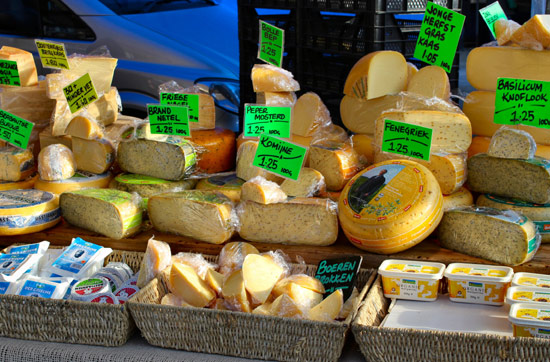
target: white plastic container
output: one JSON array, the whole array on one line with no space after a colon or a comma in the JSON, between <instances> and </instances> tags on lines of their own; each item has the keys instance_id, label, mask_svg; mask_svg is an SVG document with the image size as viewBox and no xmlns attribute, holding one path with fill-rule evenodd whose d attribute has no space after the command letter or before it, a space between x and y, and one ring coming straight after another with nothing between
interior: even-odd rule
<instances>
[{"instance_id":1,"label":"white plastic container","mask_svg":"<svg viewBox=\"0 0 550 362\"><path fill-rule=\"evenodd\" d=\"M444 274L448 281L449 296L451 301L480 304L497 305L503 305L507 291L513 276L513 269L509 267L501 266L474 264L456 263L449 264Z\"/></svg>"},{"instance_id":2,"label":"white plastic container","mask_svg":"<svg viewBox=\"0 0 550 362\"><path fill-rule=\"evenodd\" d=\"M519 272L514 275L512 282L512 286L522 286L544 288L548 288L550 292L550 275L529 273L523 272Z\"/></svg>"},{"instance_id":3,"label":"white plastic container","mask_svg":"<svg viewBox=\"0 0 550 362\"><path fill-rule=\"evenodd\" d=\"M442 278L445 268L445 264L439 263L389 259L384 261L379 267L378 272L382 277L383 288L385 297L396 299L403 299L423 301L435 301L438 295L439 283Z\"/></svg>"},{"instance_id":4,"label":"white plastic container","mask_svg":"<svg viewBox=\"0 0 550 362\"><path fill-rule=\"evenodd\" d=\"M544 305L531 303L517 303L512 305L509 314L509 320L513 327L513 333L515 337L529 337L550 338L550 308Z\"/></svg>"},{"instance_id":5,"label":"white plastic container","mask_svg":"<svg viewBox=\"0 0 550 362\"><path fill-rule=\"evenodd\" d=\"M543 306L545 305L550 309L550 289L546 289L533 287L519 286L513 286L508 289L506 297L506 304L512 305L518 303L530 303L539 304Z\"/></svg>"},{"instance_id":6,"label":"white plastic container","mask_svg":"<svg viewBox=\"0 0 550 362\"><path fill-rule=\"evenodd\" d=\"M107 279L100 277L94 277L92 278L84 279L79 281L72 286L71 299L75 300L86 301L90 298L110 292L111 288L109 281Z\"/></svg>"}]
</instances>

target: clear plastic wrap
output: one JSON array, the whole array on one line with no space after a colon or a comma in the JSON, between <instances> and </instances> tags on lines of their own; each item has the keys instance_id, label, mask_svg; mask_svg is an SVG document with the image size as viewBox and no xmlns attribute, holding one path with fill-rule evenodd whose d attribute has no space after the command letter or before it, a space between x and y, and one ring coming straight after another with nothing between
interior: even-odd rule
<instances>
[{"instance_id":1,"label":"clear plastic wrap","mask_svg":"<svg viewBox=\"0 0 550 362\"><path fill-rule=\"evenodd\" d=\"M255 64L252 69L251 76L254 92L295 92L300 90L300 85L293 77L292 73L284 69L267 64Z\"/></svg>"},{"instance_id":2,"label":"clear plastic wrap","mask_svg":"<svg viewBox=\"0 0 550 362\"><path fill-rule=\"evenodd\" d=\"M228 276L235 271L241 269L245 257L249 254L259 254L259 250L251 244L244 242L230 242L225 244L221 251L220 251L218 263L219 263L219 272L225 276Z\"/></svg>"},{"instance_id":3,"label":"clear plastic wrap","mask_svg":"<svg viewBox=\"0 0 550 362\"><path fill-rule=\"evenodd\" d=\"M143 288L148 282L155 278L158 274L172 263L172 256L170 247L168 243L154 239L154 236L148 240L146 251L141 263L137 285L139 288Z\"/></svg>"},{"instance_id":4,"label":"clear plastic wrap","mask_svg":"<svg viewBox=\"0 0 550 362\"><path fill-rule=\"evenodd\" d=\"M116 156L116 150L111 141L105 138L99 139L85 139L74 137L72 140L72 148L77 167L78 170L95 174L102 174L108 171L114 163Z\"/></svg>"},{"instance_id":5,"label":"clear plastic wrap","mask_svg":"<svg viewBox=\"0 0 550 362\"><path fill-rule=\"evenodd\" d=\"M15 182L26 179L34 174L36 169L33 153L31 150L25 150L9 146L0 147L0 166L0 180Z\"/></svg>"},{"instance_id":6,"label":"clear plastic wrap","mask_svg":"<svg viewBox=\"0 0 550 362\"><path fill-rule=\"evenodd\" d=\"M253 161L258 145L258 141L246 141L237 149L236 164L236 174L238 178L247 181L257 176L261 176L270 181L278 183L282 182L283 178L253 165Z\"/></svg>"},{"instance_id":7,"label":"clear plastic wrap","mask_svg":"<svg viewBox=\"0 0 550 362\"><path fill-rule=\"evenodd\" d=\"M298 98L292 112L291 133L301 136L310 136L314 135L317 129L327 127L332 123L330 112L321 99L315 92L307 92Z\"/></svg>"},{"instance_id":8,"label":"clear plastic wrap","mask_svg":"<svg viewBox=\"0 0 550 362\"><path fill-rule=\"evenodd\" d=\"M208 285L205 281L201 279L192 266L177 262L175 262L171 265L168 285L168 289L177 296L181 298L186 302L195 307L201 308L210 306L216 301L216 294Z\"/></svg>"},{"instance_id":9,"label":"clear plastic wrap","mask_svg":"<svg viewBox=\"0 0 550 362\"><path fill-rule=\"evenodd\" d=\"M513 34L522 26L516 22L512 20L506 19L497 19L494 24L494 28L497 41L498 45L501 46L506 45L510 42Z\"/></svg>"},{"instance_id":10,"label":"clear plastic wrap","mask_svg":"<svg viewBox=\"0 0 550 362\"><path fill-rule=\"evenodd\" d=\"M172 263L177 262L185 264L191 266L196 272L199 277L204 280L209 269L213 269L213 270L217 269L217 265L209 262L204 258L202 254L190 253L180 252L180 253L173 255L171 259Z\"/></svg>"},{"instance_id":11,"label":"clear plastic wrap","mask_svg":"<svg viewBox=\"0 0 550 362\"><path fill-rule=\"evenodd\" d=\"M241 190L241 201L252 201L264 204L268 204L282 202L284 202L288 199L286 194L277 183L267 180L261 176L256 176L243 184Z\"/></svg>"},{"instance_id":12,"label":"clear plastic wrap","mask_svg":"<svg viewBox=\"0 0 550 362\"><path fill-rule=\"evenodd\" d=\"M67 146L60 144L53 144L41 150L38 156L38 171L42 180L49 181L57 181L71 178L75 174L77 166L73 153Z\"/></svg>"},{"instance_id":13,"label":"clear plastic wrap","mask_svg":"<svg viewBox=\"0 0 550 362\"><path fill-rule=\"evenodd\" d=\"M84 111L79 115L73 118L68 125L65 132L68 136L75 137L85 139L101 139L104 135L104 126L98 122L95 118L86 111Z\"/></svg>"},{"instance_id":14,"label":"clear plastic wrap","mask_svg":"<svg viewBox=\"0 0 550 362\"><path fill-rule=\"evenodd\" d=\"M524 48L540 51L547 49L550 45L550 15L543 15L537 14L527 21L523 25L513 32L510 39L513 44L516 44Z\"/></svg>"},{"instance_id":15,"label":"clear plastic wrap","mask_svg":"<svg viewBox=\"0 0 550 362\"><path fill-rule=\"evenodd\" d=\"M41 81L38 85L23 87L10 87L0 88L0 109L6 111L24 119L33 122L37 128L43 129L49 124L51 115L55 106L55 101L47 97L46 92L46 86L45 81Z\"/></svg>"},{"instance_id":16,"label":"clear plastic wrap","mask_svg":"<svg viewBox=\"0 0 550 362\"><path fill-rule=\"evenodd\" d=\"M160 304L163 305L179 307L190 307L192 306L187 303L183 300L183 299L172 293L168 293L162 297Z\"/></svg>"},{"instance_id":17,"label":"clear plastic wrap","mask_svg":"<svg viewBox=\"0 0 550 362\"><path fill-rule=\"evenodd\" d=\"M290 107L294 106L297 100L295 92L257 92L256 95L256 104L262 104L268 106Z\"/></svg>"},{"instance_id":18,"label":"clear plastic wrap","mask_svg":"<svg viewBox=\"0 0 550 362\"><path fill-rule=\"evenodd\" d=\"M465 207L451 210L445 213L439 227L439 239L442 246L469 255L478 257L507 265L517 265L527 262L533 258L540 245L541 237L535 224L524 216L514 211L482 207Z\"/></svg>"},{"instance_id":19,"label":"clear plastic wrap","mask_svg":"<svg viewBox=\"0 0 550 362\"><path fill-rule=\"evenodd\" d=\"M534 158L537 149L537 145L533 137L528 133L518 129L507 127L502 127L496 131L491 140L487 153L491 157L515 159L530 159Z\"/></svg>"},{"instance_id":20,"label":"clear plastic wrap","mask_svg":"<svg viewBox=\"0 0 550 362\"><path fill-rule=\"evenodd\" d=\"M280 187L288 196L297 197L313 197L321 194L326 191L326 184L324 176L318 171L312 168L307 167L303 167L297 180L285 179L282 183Z\"/></svg>"},{"instance_id":21,"label":"clear plastic wrap","mask_svg":"<svg viewBox=\"0 0 550 362\"><path fill-rule=\"evenodd\" d=\"M21 278L25 274L32 270L37 268L41 255L35 254L26 253L24 254L6 254L0 255L0 281L14 282Z\"/></svg>"},{"instance_id":22,"label":"clear plastic wrap","mask_svg":"<svg viewBox=\"0 0 550 362\"><path fill-rule=\"evenodd\" d=\"M111 181L110 188L114 188L123 191L139 194L144 200L155 195L168 192L175 192L193 189L197 183L197 179L186 179L179 181L170 181L158 178L136 174L123 173L117 176Z\"/></svg>"},{"instance_id":23,"label":"clear plastic wrap","mask_svg":"<svg viewBox=\"0 0 550 362\"><path fill-rule=\"evenodd\" d=\"M242 272L245 288L249 295L253 307L267 302L270 298L272 290L279 280L283 278L289 274L290 270L288 265L284 259L281 251L276 252L270 252L259 255L257 254L250 254L245 257L242 268Z\"/></svg>"}]
</instances>

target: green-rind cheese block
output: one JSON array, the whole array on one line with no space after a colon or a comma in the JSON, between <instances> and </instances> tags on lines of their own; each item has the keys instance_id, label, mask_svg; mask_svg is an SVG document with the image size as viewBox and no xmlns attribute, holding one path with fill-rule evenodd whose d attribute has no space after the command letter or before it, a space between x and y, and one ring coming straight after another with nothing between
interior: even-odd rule
<instances>
[{"instance_id":1,"label":"green-rind cheese block","mask_svg":"<svg viewBox=\"0 0 550 362\"><path fill-rule=\"evenodd\" d=\"M64 219L71 224L106 236L115 239L119 239L136 234L140 229L142 221L142 210L133 199L132 194L123 191L111 189L84 189L70 192L64 192L60 197L60 205Z\"/></svg>"},{"instance_id":2,"label":"green-rind cheese block","mask_svg":"<svg viewBox=\"0 0 550 362\"><path fill-rule=\"evenodd\" d=\"M523 202L519 200L504 198L487 194L478 196L476 204L480 206L490 207L503 210L513 210L525 216L535 223L540 234L542 243L550 243L550 204L539 204Z\"/></svg>"},{"instance_id":3,"label":"green-rind cheese block","mask_svg":"<svg viewBox=\"0 0 550 362\"><path fill-rule=\"evenodd\" d=\"M534 223L522 215L510 210L501 210L490 208L466 208L451 209L445 213L438 229L440 242L443 247L469 255L508 265L517 265L527 262L533 258L540 245L540 236Z\"/></svg>"},{"instance_id":4,"label":"green-rind cheese block","mask_svg":"<svg viewBox=\"0 0 550 362\"><path fill-rule=\"evenodd\" d=\"M117 176L111 181L110 188L128 192L130 193L135 192L144 198L148 198L154 195L167 192L172 192L193 189L197 183L197 179L190 179L179 181L172 181L144 175L123 173Z\"/></svg>"},{"instance_id":5,"label":"green-rind cheese block","mask_svg":"<svg viewBox=\"0 0 550 362\"><path fill-rule=\"evenodd\" d=\"M486 193L505 197L518 199L527 202L545 204L550 202L550 160L535 157L534 159L526 160L497 158L491 157L485 154L478 154L468 159L468 188L472 191L480 193Z\"/></svg>"}]
</instances>

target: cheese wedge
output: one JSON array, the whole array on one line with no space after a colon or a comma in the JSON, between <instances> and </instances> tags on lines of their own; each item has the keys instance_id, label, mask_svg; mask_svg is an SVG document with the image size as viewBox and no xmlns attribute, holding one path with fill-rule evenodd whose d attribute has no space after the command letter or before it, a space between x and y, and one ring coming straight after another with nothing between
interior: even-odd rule
<instances>
[{"instance_id":1,"label":"cheese wedge","mask_svg":"<svg viewBox=\"0 0 550 362\"><path fill-rule=\"evenodd\" d=\"M507 127L503 127L496 131L491 140L487 154L492 157L519 159L530 159L535 156L536 148L537 147L535 141L531 135L524 131Z\"/></svg>"},{"instance_id":2,"label":"cheese wedge","mask_svg":"<svg viewBox=\"0 0 550 362\"><path fill-rule=\"evenodd\" d=\"M71 137L66 135L62 136L52 136L52 130L51 125L39 133L40 150L48 146L54 144L62 144L68 147L68 148L72 148L72 144Z\"/></svg>"},{"instance_id":3,"label":"cheese wedge","mask_svg":"<svg viewBox=\"0 0 550 362\"><path fill-rule=\"evenodd\" d=\"M293 109L291 128L291 133L301 136L311 136L319 129L327 126L331 124L331 118L328 109L318 95L313 92L308 92L299 97Z\"/></svg>"},{"instance_id":4,"label":"cheese wedge","mask_svg":"<svg viewBox=\"0 0 550 362\"><path fill-rule=\"evenodd\" d=\"M374 144L379 147L382 145L383 135L385 124L384 120L387 119L426 127L432 129L432 136L431 153L441 153L445 154L452 153L466 153L471 143L472 135L472 131L469 119L464 114L452 112L428 111L420 110L418 111L392 111L384 112L377 120L375 125Z\"/></svg>"},{"instance_id":5,"label":"cheese wedge","mask_svg":"<svg viewBox=\"0 0 550 362\"><path fill-rule=\"evenodd\" d=\"M243 277L243 270L237 270L227 277L224 283L222 290L222 295L228 305L232 310L246 312L251 312L250 302L249 302L246 288L245 287L245 283Z\"/></svg>"},{"instance_id":6,"label":"cheese wedge","mask_svg":"<svg viewBox=\"0 0 550 362\"><path fill-rule=\"evenodd\" d=\"M193 144L196 151L198 160L197 165L198 171L202 173L216 173L233 170L235 168L236 148L235 133L231 130L220 128L216 128L211 130L197 130L193 131L189 140Z\"/></svg>"},{"instance_id":7,"label":"cheese wedge","mask_svg":"<svg viewBox=\"0 0 550 362\"><path fill-rule=\"evenodd\" d=\"M286 201L287 197L286 193L281 188L278 184L267 180L260 176L256 176L243 184L241 190L241 200L244 201L248 200L264 204L268 204L282 202Z\"/></svg>"},{"instance_id":8,"label":"cheese wedge","mask_svg":"<svg viewBox=\"0 0 550 362\"><path fill-rule=\"evenodd\" d=\"M24 50L4 45L0 50L0 59L14 61L17 63L17 68L19 73L20 81L22 87L27 86L32 86L37 84L38 82L37 72L33 54Z\"/></svg>"},{"instance_id":9,"label":"cheese wedge","mask_svg":"<svg viewBox=\"0 0 550 362\"><path fill-rule=\"evenodd\" d=\"M118 59L115 58L99 56L91 56L81 55L79 56L72 56L68 58L70 70L62 69L60 73L64 78L61 85L57 85L56 88L61 91L61 95L54 93L53 98L59 98L63 97L63 93L62 88L87 73L89 74L95 89L98 94L103 93L108 93L110 89Z\"/></svg>"},{"instance_id":10,"label":"cheese wedge","mask_svg":"<svg viewBox=\"0 0 550 362\"><path fill-rule=\"evenodd\" d=\"M288 283L284 294L288 295L299 307L302 310L309 310L322 301L323 295L310 289L305 288L295 283Z\"/></svg>"},{"instance_id":11,"label":"cheese wedge","mask_svg":"<svg viewBox=\"0 0 550 362\"><path fill-rule=\"evenodd\" d=\"M300 197L312 197L320 194L326 191L326 185L324 177L320 172L312 168L305 167L301 169L298 180L285 179L281 185L281 190L289 196Z\"/></svg>"},{"instance_id":12,"label":"cheese wedge","mask_svg":"<svg viewBox=\"0 0 550 362\"><path fill-rule=\"evenodd\" d=\"M187 303L181 298L172 293L167 293L169 294L164 295L161 300L161 305L165 305L179 307L192 307L191 305Z\"/></svg>"},{"instance_id":13,"label":"cheese wedge","mask_svg":"<svg viewBox=\"0 0 550 362\"><path fill-rule=\"evenodd\" d=\"M265 315L265 316L270 315L271 307L272 304L270 303L267 303L260 305L252 310L252 314Z\"/></svg>"},{"instance_id":14,"label":"cheese wedge","mask_svg":"<svg viewBox=\"0 0 550 362\"><path fill-rule=\"evenodd\" d=\"M462 187L454 193L447 195L443 195L443 211L445 212L450 210L454 208L467 207L473 205L473 197L470 191L464 187Z\"/></svg>"},{"instance_id":15,"label":"cheese wedge","mask_svg":"<svg viewBox=\"0 0 550 362\"><path fill-rule=\"evenodd\" d=\"M343 298L343 294L342 290L338 289L314 307L310 309L308 315L308 319L315 320L313 321L327 322L331 321L337 318L342 308L344 303Z\"/></svg>"},{"instance_id":16,"label":"cheese wedge","mask_svg":"<svg viewBox=\"0 0 550 362\"><path fill-rule=\"evenodd\" d=\"M218 261L220 268L220 272L224 275L228 275L234 271L241 269L244 260L247 255L252 254L259 254L259 250L251 244L244 242L230 242L225 244L220 252Z\"/></svg>"},{"instance_id":17,"label":"cheese wedge","mask_svg":"<svg viewBox=\"0 0 550 362\"><path fill-rule=\"evenodd\" d=\"M292 298L285 294L283 294L273 301L271 305L269 314L275 316L291 318L299 318L303 317L303 313L298 304Z\"/></svg>"},{"instance_id":18,"label":"cheese wedge","mask_svg":"<svg viewBox=\"0 0 550 362\"><path fill-rule=\"evenodd\" d=\"M77 167L73 153L68 147L60 144L54 144L56 145L51 145L40 151L38 158L38 171L42 180L49 181L53 181L62 180L70 178L75 174Z\"/></svg>"},{"instance_id":19,"label":"cheese wedge","mask_svg":"<svg viewBox=\"0 0 550 362\"><path fill-rule=\"evenodd\" d=\"M170 290L177 296L183 299L187 303L195 307L202 308L208 305L215 299L216 295L201 278L200 278L192 267L178 262L172 264L170 275Z\"/></svg>"},{"instance_id":20,"label":"cheese wedge","mask_svg":"<svg viewBox=\"0 0 550 362\"><path fill-rule=\"evenodd\" d=\"M25 150L9 146L0 148L0 181L18 181L26 179L33 174L35 170L35 166L33 154L30 150Z\"/></svg>"},{"instance_id":21,"label":"cheese wedge","mask_svg":"<svg viewBox=\"0 0 550 362\"><path fill-rule=\"evenodd\" d=\"M498 45L501 46L506 45L510 42L513 35L521 26L516 22L512 20L504 19L497 19L494 24L494 29Z\"/></svg>"},{"instance_id":22,"label":"cheese wedge","mask_svg":"<svg viewBox=\"0 0 550 362\"><path fill-rule=\"evenodd\" d=\"M245 287L251 297L253 304L263 304L268 298L273 288L284 273L284 268L271 259L271 258L256 254L250 254L245 257L242 267L242 270Z\"/></svg>"},{"instance_id":23,"label":"cheese wedge","mask_svg":"<svg viewBox=\"0 0 550 362\"><path fill-rule=\"evenodd\" d=\"M78 170L89 172L96 174L101 174L107 171L114 163L116 156L115 149L110 141L106 139L90 140L76 137L72 137L72 145L74 156Z\"/></svg>"},{"instance_id":24,"label":"cheese wedge","mask_svg":"<svg viewBox=\"0 0 550 362\"><path fill-rule=\"evenodd\" d=\"M284 69L267 64L255 64L252 69L251 74L254 92L294 92L300 90L300 85L293 77L292 73Z\"/></svg>"},{"instance_id":25,"label":"cheese wedge","mask_svg":"<svg viewBox=\"0 0 550 362\"><path fill-rule=\"evenodd\" d=\"M320 294L324 294L325 290L324 286L319 279L303 274L294 274L283 279L279 281L273 290L274 297L276 297L287 292L289 288L289 284L295 284L299 286Z\"/></svg>"},{"instance_id":26,"label":"cheese wedge","mask_svg":"<svg viewBox=\"0 0 550 362\"><path fill-rule=\"evenodd\" d=\"M343 143L327 141L317 143L311 146L310 151L310 167L318 171L324 176L327 189L333 191L340 191L346 184L362 167L358 154L349 143Z\"/></svg>"},{"instance_id":27,"label":"cheese wedge","mask_svg":"<svg viewBox=\"0 0 550 362\"><path fill-rule=\"evenodd\" d=\"M359 292L356 287L354 287L352 293L348 299L345 302L337 318L337 319L341 320L345 320L348 316L354 309L356 305L360 302L359 297L360 297Z\"/></svg>"},{"instance_id":28,"label":"cheese wedge","mask_svg":"<svg viewBox=\"0 0 550 362\"><path fill-rule=\"evenodd\" d=\"M139 276L137 282L137 286L140 288L144 288L150 281L171 264L171 250L168 243L150 238L148 241L145 254L140 265Z\"/></svg>"},{"instance_id":29,"label":"cheese wedge","mask_svg":"<svg viewBox=\"0 0 550 362\"><path fill-rule=\"evenodd\" d=\"M214 176L204 179L202 179L197 183L195 188L198 190L207 190L216 191L226 196L235 203L238 203L240 200L241 192L241 188L245 181L237 177L235 173L233 173L226 176Z\"/></svg>"},{"instance_id":30,"label":"cheese wedge","mask_svg":"<svg viewBox=\"0 0 550 362\"><path fill-rule=\"evenodd\" d=\"M361 58L353 67L347 77L344 87L344 94L358 98L367 99L375 98L390 94L395 94L403 91L407 83L408 71L408 67L405 59L401 53L394 51L376 51L368 54Z\"/></svg>"},{"instance_id":31,"label":"cheese wedge","mask_svg":"<svg viewBox=\"0 0 550 362\"><path fill-rule=\"evenodd\" d=\"M295 92L257 92L256 95L256 104L264 104L268 106L274 106L293 107L296 102L297 98Z\"/></svg>"},{"instance_id":32,"label":"cheese wedge","mask_svg":"<svg viewBox=\"0 0 550 362\"><path fill-rule=\"evenodd\" d=\"M247 181L257 176L263 176L266 180L279 183L282 182L283 178L270 173L258 167L252 165L258 145L258 142L252 141L245 141L239 148L237 154L237 160L236 173L237 177L246 181Z\"/></svg>"},{"instance_id":33,"label":"cheese wedge","mask_svg":"<svg viewBox=\"0 0 550 362\"><path fill-rule=\"evenodd\" d=\"M85 116L75 116L70 122L65 132L68 135L72 137L76 137L84 139L98 139L102 138L104 134L103 129L95 120Z\"/></svg>"},{"instance_id":34,"label":"cheese wedge","mask_svg":"<svg viewBox=\"0 0 550 362\"><path fill-rule=\"evenodd\" d=\"M214 270L210 268L206 271L206 275L204 279L208 286L219 295L221 295L221 293L223 285L223 275Z\"/></svg>"},{"instance_id":35,"label":"cheese wedge","mask_svg":"<svg viewBox=\"0 0 550 362\"><path fill-rule=\"evenodd\" d=\"M535 15L514 32L511 37L511 41L525 48L528 48L540 51L549 47L550 45L550 15L544 15L538 14Z\"/></svg>"},{"instance_id":36,"label":"cheese wedge","mask_svg":"<svg viewBox=\"0 0 550 362\"><path fill-rule=\"evenodd\" d=\"M445 100L450 100L450 82L447 73L440 66L427 66L420 69L409 81L407 88L408 92L420 95L429 98L436 97Z\"/></svg>"},{"instance_id":37,"label":"cheese wedge","mask_svg":"<svg viewBox=\"0 0 550 362\"><path fill-rule=\"evenodd\" d=\"M40 81L37 85L22 87L4 87L0 93L0 108L24 119L37 124L50 119L55 106L55 101L50 99L46 95L45 81Z\"/></svg>"}]
</instances>

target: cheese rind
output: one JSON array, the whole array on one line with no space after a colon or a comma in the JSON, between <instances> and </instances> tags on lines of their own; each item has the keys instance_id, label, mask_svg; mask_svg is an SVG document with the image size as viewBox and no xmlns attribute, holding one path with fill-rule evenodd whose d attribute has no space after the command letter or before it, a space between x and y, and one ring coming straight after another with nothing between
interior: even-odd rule
<instances>
[{"instance_id":1,"label":"cheese rind","mask_svg":"<svg viewBox=\"0 0 550 362\"><path fill-rule=\"evenodd\" d=\"M145 199L155 195L167 192L172 192L193 189L197 182L195 179L190 179L179 181L170 181L143 175L129 174L124 173L119 175L114 178L109 187L112 188L131 193L135 192Z\"/></svg>"},{"instance_id":2,"label":"cheese rind","mask_svg":"<svg viewBox=\"0 0 550 362\"><path fill-rule=\"evenodd\" d=\"M77 167L73 153L68 147L60 144L53 144L41 150L38 157L38 171L42 180L49 181L55 181L64 180L73 177L76 171Z\"/></svg>"},{"instance_id":3,"label":"cheese rind","mask_svg":"<svg viewBox=\"0 0 550 362\"><path fill-rule=\"evenodd\" d=\"M360 134L353 134L350 138L354 148L360 157L364 157L368 164L372 164L374 161L374 154L373 139L372 135Z\"/></svg>"},{"instance_id":4,"label":"cheese rind","mask_svg":"<svg viewBox=\"0 0 550 362\"><path fill-rule=\"evenodd\" d=\"M184 264L175 262L172 265L170 273L170 288L175 295L183 299L187 303L195 307L202 308L208 305L215 299L216 295L201 278L200 278L192 267Z\"/></svg>"},{"instance_id":5,"label":"cheese rind","mask_svg":"<svg viewBox=\"0 0 550 362\"><path fill-rule=\"evenodd\" d=\"M219 128L211 130L199 130L193 131L189 139L193 144L197 154L197 168L199 172L206 173L217 173L231 170L235 168L236 145L235 133L230 130Z\"/></svg>"},{"instance_id":6,"label":"cheese rind","mask_svg":"<svg viewBox=\"0 0 550 362\"><path fill-rule=\"evenodd\" d=\"M198 190L207 190L216 191L226 196L235 203L237 203L240 201L241 191L242 186L245 181L237 177L235 173L225 176L214 176L204 179L202 179L197 183L196 188Z\"/></svg>"},{"instance_id":7,"label":"cheese rind","mask_svg":"<svg viewBox=\"0 0 550 362\"><path fill-rule=\"evenodd\" d=\"M72 147L77 169L82 171L89 172L96 174L101 174L107 171L114 163L116 156L115 148L110 141L104 138L102 139L85 139L76 137L72 137Z\"/></svg>"},{"instance_id":8,"label":"cheese rind","mask_svg":"<svg viewBox=\"0 0 550 362\"><path fill-rule=\"evenodd\" d=\"M20 86L32 86L38 83L37 71L34 60L33 54L24 50L4 45L0 50L0 59L12 61L16 62L20 80Z\"/></svg>"},{"instance_id":9,"label":"cheese rind","mask_svg":"<svg viewBox=\"0 0 550 362\"><path fill-rule=\"evenodd\" d=\"M430 98L436 97L441 99L448 100L450 97L450 82L447 74L444 69L438 66L427 66L422 68L415 74L412 77L409 81L407 88L407 92L418 94L425 97Z\"/></svg>"},{"instance_id":10,"label":"cheese rind","mask_svg":"<svg viewBox=\"0 0 550 362\"><path fill-rule=\"evenodd\" d=\"M291 133L297 135L305 137L312 136L318 130L331 124L331 117L327 107L325 105L319 96L313 92L308 92L299 97L293 109L291 127Z\"/></svg>"},{"instance_id":11,"label":"cheese rind","mask_svg":"<svg viewBox=\"0 0 550 362\"><path fill-rule=\"evenodd\" d=\"M12 190L23 189L31 189L34 187L35 183L38 179L38 175L36 172L34 175L30 176L26 179L21 181L17 181L13 182L9 181L0 181L0 191Z\"/></svg>"},{"instance_id":12,"label":"cheese rind","mask_svg":"<svg viewBox=\"0 0 550 362\"><path fill-rule=\"evenodd\" d=\"M243 278L246 290L247 290L251 297L253 304L261 304L265 303L274 287L284 273L284 269L273 260L271 258L256 254L249 254L244 259L242 267Z\"/></svg>"},{"instance_id":13,"label":"cheese rind","mask_svg":"<svg viewBox=\"0 0 550 362\"><path fill-rule=\"evenodd\" d=\"M72 137L76 137L90 140L91 139L99 139L103 137L103 129L95 120L85 116L80 115L73 118L70 122L65 132L68 135Z\"/></svg>"},{"instance_id":14,"label":"cheese rind","mask_svg":"<svg viewBox=\"0 0 550 362\"><path fill-rule=\"evenodd\" d=\"M14 182L26 179L34 173L35 167L33 153L29 150L20 149L8 146L0 148L0 181L10 181Z\"/></svg>"},{"instance_id":15,"label":"cheese rind","mask_svg":"<svg viewBox=\"0 0 550 362\"><path fill-rule=\"evenodd\" d=\"M108 172L98 175L85 172L81 172L77 171L73 177L64 180L54 181L45 181L38 178L34 184L34 188L37 189L50 192L58 195L64 192L73 191L88 188L107 188L112 177L112 175Z\"/></svg>"},{"instance_id":16,"label":"cheese rind","mask_svg":"<svg viewBox=\"0 0 550 362\"><path fill-rule=\"evenodd\" d=\"M293 77L292 73L284 69L267 64L255 64L252 69L251 74L254 92L294 92L300 90L300 85Z\"/></svg>"},{"instance_id":17,"label":"cheese rind","mask_svg":"<svg viewBox=\"0 0 550 362\"><path fill-rule=\"evenodd\" d=\"M333 191L338 191L344 188L346 184L362 167L358 154L349 143L345 143L328 141L321 141L311 146L309 154L310 167L318 171L324 176L327 189Z\"/></svg>"},{"instance_id":18,"label":"cheese rind","mask_svg":"<svg viewBox=\"0 0 550 362\"><path fill-rule=\"evenodd\" d=\"M287 197L286 193L281 188L278 184L266 180L260 176L256 176L243 184L241 190L241 201L252 201L264 204L268 204L282 202L286 201Z\"/></svg>"},{"instance_id":19,"label":"cheese rind","mask_svg":"<svg viewBox=\"0 0 550 362\"><path fill-rule=\"evenodd\" d=\"M335 206L332 201L324 199L306 198L296 198L283 203L264 205L250 201L242 201L239 207L239 212L241 225L239 233L242 238L249 241L295 245L315 245L320 246L333 244L336 240L338 235L338 225ZM262 222L269 219L269 223Z\"/></svg>"},{"instance_id":20,"label":"cheese rind","mask_svg":"<svg viewBox=\"0 0 550 362\"><path fill-rule=\"evenodd\" d=\"M334 320L339 314L342 308L344 303L343 298L343 293L341 289L338 289L314 307L310 309L308 313L307 318L315 321L328 322Z\"/></svg>"},{"instance_id":21,"label":"cheese rind","mask_svg":"<svg viewBox=\"0 0 550 362\"><path fill-rule=\"evenodd\" d=\"M253 162L258 145L258 142L252 141L245 141L239 148L237 154L237 160L236 173L237 177L246 181L247 181L257 176L263 176L266 180L279 183L282 182L283 178L270 173L267 171L255 166L253 166Z\"/></svg>"},{"instance_id":22,"label":"cheese rind","mask_svg":"<svg viewBox=\"0 0 550 362\"><path fill-rule=\"evenodd\" d=\"M298 179L296 181L289 179L285 179L281 185L281 189L289 196L300 197L311 197L316 196L326 191L326 185L324 177L320 172L312 168L303 167L300 172Z\"/></svg>"},{"instance_id":23,"label":"cheese rind","mask_svg":"<svg viewBox=\"0 0 550 362\"><path fill-rule=\"evenodd\" d=\"M507 127L503 127L496 131L492 138L488 149L487 154L492 157L516 159L532 159L535 155L537 146L532 136L528 132Z\"/></svg>"},{"instance_id":24,"label":"cheese rind","mask_svg":"<svg viewBox=\"0 0 550 362\"><path fill-rule=\"evenodd\" d=\"M464 187L462 187L454 193L447 195L443 195L443 211L445 212L455 208L472 206L474 204L473 197L470 191Z\"/></svg>"},{"instance_id":25,"label":"cheese rind","mask_svg":"<svg viewBox=\"0 0 550 362\"><path fill-rule=\"evenodd\" d=\"M140 266L139 275L137 282L137 286L141 288L145 287L150 281L171 264L171 250L169 244L163 241L157 240L152 237L148 240L147 247Z\"/></svg>"}]
</instances>

